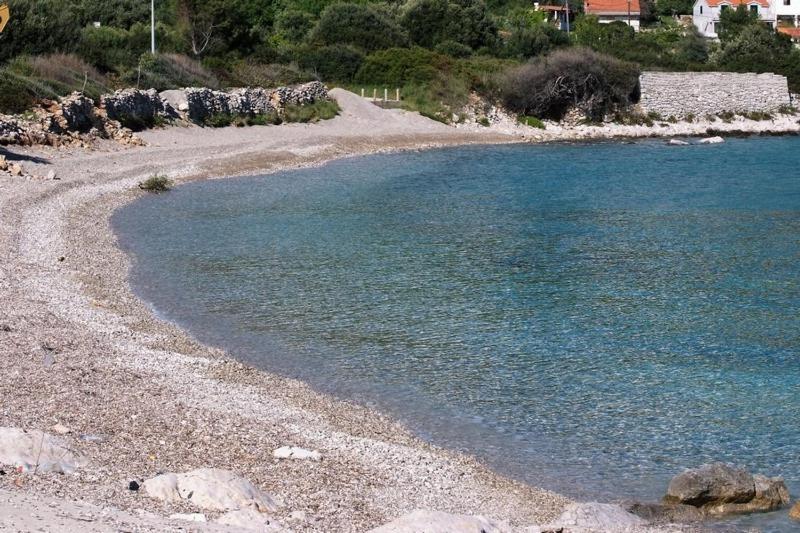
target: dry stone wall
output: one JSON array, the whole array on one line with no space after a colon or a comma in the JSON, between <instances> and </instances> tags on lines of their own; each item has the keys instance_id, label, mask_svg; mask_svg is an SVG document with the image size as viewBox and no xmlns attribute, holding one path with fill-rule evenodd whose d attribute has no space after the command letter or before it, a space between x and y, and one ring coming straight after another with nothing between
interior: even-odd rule
<instances>
[{"instance_id":1,"label":"dry stone wall","mask_svg":"<svg viewBox=\"0 0 800 533\"><path fill-rule=\"evenodd\" d=\"M642 72L640 79L641 93L640 106L643 113L656 113L665 118L684 118L690 114L699 117L718 114L726 111L735 112L751 112L755 111L772 112L783 106L791 105L786 77L773 74L733 73L715 72L691 73L653 72Z\"/></svg>"}]
</instances>

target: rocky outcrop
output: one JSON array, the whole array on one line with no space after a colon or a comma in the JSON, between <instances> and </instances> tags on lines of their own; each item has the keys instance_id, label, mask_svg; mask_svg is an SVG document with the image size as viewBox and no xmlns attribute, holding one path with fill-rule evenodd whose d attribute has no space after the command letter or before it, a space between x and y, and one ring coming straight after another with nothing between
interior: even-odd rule
<instances>
[{"instance_id":1,"label":"rocky outcrop","mask_svg":"<svg viewBox=\"0 0 800 533\"><path fill-rule=\"evenodd\" d=\"M168 102L164 100L156 90L122 89L111 94L103 95L101 99L102 105L109 119L118 121L127 127L135 129L151 126L160 120L172 120L178 118L178 113Z\"/></svg>"},{"instance_id":2,"label":"rocky outcrop","mask_svg":"<svg viewBox=\"0 0 800 533\"><path fill-rule=\"evenodd\" d=\"M72 450L62 439L36 430L29 431L17 428L3 427L0 431L0 464L14 467L19 469L23 472L54 472L70 474L75 472L79 468L87 464L86 459Z\"/></svg>"},{"instance_id":3,"label":"rocky outcrop","mask_svg":"<svg viewBox=\"0 0 800 533\"><path fill-rule=\"evenodd\" d=\"M146 480L143 485L144 492L152 498L170 502L186 501L201 509L221 511L252 509L262 513L276 511L279 505L274 498L260 490L247 480L227 470L208 468L203 468L180 474L168 473Z\"/></svg>"},{"instance_id":4,"label":"rocky outcrop","mask_svg":"<svg viewBox=\"0 0 800 533\"><path fill-rule=\"evenodd\" d=\"M481 516L474 516L453 514L437 511L415 510L389 523L371 530L369 533L417 533L423 531L427 533L500 533L506 529L501 525Z\"/></svg>"},{"instance_id":5,"label":"rocky outcrop","mask_svg":"<svg viewBox=\"0 0 800 533\"><path fill-rule=\"evenodd\" d=\"M782 478L771 478L761 475L753 475L744 470L722 463L712 463L688 470L674 477L670 482L664 502L670 504L681 504L690 505L699 509L706 515L722 515L772 511L777 509L789 502L788 490Z\"/></svg>"},{"instance_id":6,"label":"rocky outcrop","mask_svg":"<svg viewBox=\"0 0 800 533\"><path fill-rule=\"evenodd\" d=\"M67 131L88 132L98 124L98 120L95 114L95 108L94 101L78 92L75 92L66 97L62 98L59 105L60 109L55 114L56 119L60 116L63 119L59 125L63 131Z\"/></svg>"}]
</instances>

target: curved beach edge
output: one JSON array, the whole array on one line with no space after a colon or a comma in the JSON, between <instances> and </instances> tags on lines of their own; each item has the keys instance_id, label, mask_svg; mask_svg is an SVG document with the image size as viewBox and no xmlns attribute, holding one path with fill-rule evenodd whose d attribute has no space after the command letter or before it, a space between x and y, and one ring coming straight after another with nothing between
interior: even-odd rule
<instances>
[{"instance_id":1,"label":"curved beach edge","mask_svg":"<svg viewBox=\"0 0 800 533\"><path fill-rule=\"evenodd\" d=\"M92 152L45 149L14 150L8 154L41 175L54 174L56 178L0 181L0 282L3 304L0 319L0 348L6 372L0 383L0 426L57 433L73 453L86 458L87 464L72 474L42 473L0 475L0 505L5 525L18 530L68 528L74 522L89 532L123 528L160 531L187 527L164 517L197 511L184 502L161 503L129 487L162 472L181 472L208 467L232 470L283 502L273 518L295 531L366 531L418 508L489 517L515 530L553 521L570 502L566 497L498 476L474 458L425 443L395 421L369 408L319 394L303 383L257 370L197 341L176 326L159 319L132 292L128 283L130 261L118 244L109 222L114 210L144 194L137 184L155 173L165 173L175 182L268 172L320 164L340 157L458 145L519 142L522 136L486 132L461 131L404 111L379 109L349 93L333 91L343 111L337 118L317 124L223 129L171 128L141 134L150 146L124 149L109 143ZM320 452L320 461L274 459L273 449L292 445ZM219 526L192 524L192 530Z\"/></svg>"}]
</instances>

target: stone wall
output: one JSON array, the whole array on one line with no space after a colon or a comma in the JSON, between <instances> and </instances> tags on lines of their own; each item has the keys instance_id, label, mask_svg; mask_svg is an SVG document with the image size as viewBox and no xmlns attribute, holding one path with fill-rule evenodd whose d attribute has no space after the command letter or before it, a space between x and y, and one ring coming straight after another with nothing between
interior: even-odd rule
<instances>
[{"instance_id":1,"label":"stone wall","mask_svg":"<svg viewBox=\"0 0 800 533\"><path fill-rule=\"evenodd\" d=\"M766 74L710 72L696 73L643 72L640 78L641 92L640 106L643 113L657 113L665 118L683 118L690 114L699 117L718 114L725 111L738 112L746 112L759 111L772 112L783 106L790 104L790 100L787 80L784 76Z\"/></svg>"}]
</instances>

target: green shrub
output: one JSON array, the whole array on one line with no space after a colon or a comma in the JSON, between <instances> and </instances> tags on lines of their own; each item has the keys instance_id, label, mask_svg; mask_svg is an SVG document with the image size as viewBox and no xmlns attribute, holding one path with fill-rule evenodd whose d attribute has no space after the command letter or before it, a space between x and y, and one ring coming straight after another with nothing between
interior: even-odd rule
<instances>
[{"instance_id":1,"label":"green shrub","mask_svg":"<svg viewBox=\"0 0 800 533\"><path fill-rule=\"evenodd\" d=\"M453 59L419 47L409 49L405 48L395 48L376 52L366 57L355 77L356 82L367 84L384 85L395 87L402 87L408 84L428 84L432 82L443 72L449 71L452 67Z\"/></svg>"},{"instance_id":2,"label":"green shrub","mask_svg":"<svg viewBox=\"0 0 800 533\"><path fill-rule=\"evenodd\" d=\"M511 72L502 83L502 98L508 108L519 114L559 120L573 107L579 107L590 120L599 120L618 109L623 109L638 100L638 83L639 71L637 66L583 48L559 50L544 58L538 58Z\"/></svg>"},{"instance_id":3,"label":"green shrub","mask_svg":"<svg viewBox=\"0 0 800 533\"><path fill-rule=\"evenodd\" d=\"M498 32L495 24L489 13L483 0L413 0L405 6L400 22L407 31L412 43L423 47L432 48L440 43L451 41L465 45L474 50L484 47L492 47L496 45Z\"/></svg>"},{"instance_id":4,"label":"green shrub","mask_svg":"<svg viewBox=\"0 0 800 533\"><path fill-rule=\"evenodd\" d=\"M303 123L316 122L320 120L326 120L335 117L339 112L339 106L333 101L324 100L313 103L300 106L294 105L290 105L285 107L283 115L283 121L289 123L296 122Z\"/></svg>"},{"instance_id":5,"label":"green shrub","mask_svg":"<svg viewBox=\"0 0 800 533\"><path fill-rule=\"evenodd\" d=\"M348 82L353 80L364 59L364 55L352 46L346 45L333 45L316 48L305 47L297 51L297 62L300 67L311 72L319 79L327 81Z\"/></svg>"},{"instance_id":6,"label":"green shrub","mask_svg":"<svg viewBox=\"0 0 800 533\"><path fill-rule=\"evenodd\" d=\"M139 184L139 188L146 191L156 193L164 192L170 190L172 187L172 182L167 176L155 174Z\"/></svg>"},{"instance_id":7,"label":"green shrub","mask_svg":"<svg viewBox=\"0 0 800 533\"><path fill-rule=\"evenodd\" d=\"M203 67L200 62L180 54L161 54L153 55L145 52L139 59L138 68L128 71L124 77L124 81L128 84L143 88L153 88L159 91L163 90L195 86L208 87L213 89L220 88L221 84L213 74Z\"/></svg>"},{"instance_id":8,"label":"green shrub","mask_svg":"<svg viewBox=\"0 0 800 533\"><path fill-rule=\"evenodd\" d=\"M434 49L437 53L455 58L466 58L472 55L473 51L469 46L452 40L444 41L436 45Z\"/></svg>"},{"instance_id":9,"label":"green shrub","mask_svg":"<svg viewBox=\"0 0 800 533\"><path fill-rule=\"evenodd\" d=\"M322 13L318 23L309 36L309 42L324 45L343 44L356 46L367 51L371 51L400 46L404 46L407 42L407 36L401 27L385 12L373 5L346 3L335 3L326 8Z\"/></svg>"},{"instance_id":10,"label":"green shrub","mask_svg":"<svg viewBox=\"0 0 800 533\"><path fill-rule=\"evenodd\" d=\"M278 35L289 42L298 43L302 41L312 29L315 23L314 16L309 13L294 9L287 9L277 15L275 21L275 30Z\"/></svg>"},{"instance_id":11,"label":"green shrub","mask_svg":"<svg viewBox=\"0 0 800 533\"><path fill-rule=\"evenodd\" d=\"M488 118L484 116L482 117L481 117L477 120L478 124L485 127L489 127L491 124Z\"/></svg>"},{"instance_id":12,"label":"green shrub","mask_svg":"<svg viewBox=\"0 0 800 533\"><path fill-rule=\"evenodd\" d=\"M546 127L543 121L536 117L523 115L518 116L518 122L524 125L540 129L545 129Z\"/></svg>"}]
</instances>

